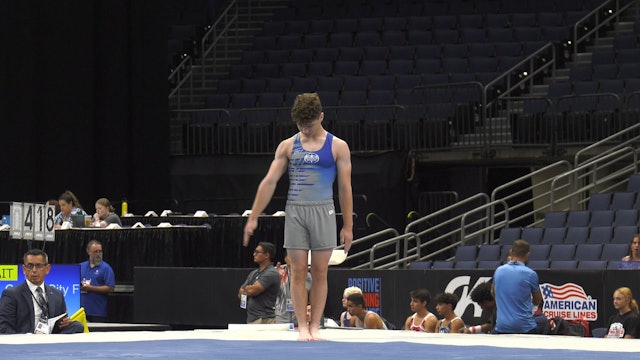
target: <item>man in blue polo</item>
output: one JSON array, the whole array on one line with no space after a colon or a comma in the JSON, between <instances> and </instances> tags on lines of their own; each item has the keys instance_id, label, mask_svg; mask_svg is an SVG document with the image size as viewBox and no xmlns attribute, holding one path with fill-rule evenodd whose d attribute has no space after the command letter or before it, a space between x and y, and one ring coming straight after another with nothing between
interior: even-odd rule
<instances>
[{"instance_id":1,"label":"man in blue polo","mask_svg":"<svg viewBox=\"0 0 640 360\"><path fill-rule=\"evenodd\" d=\"M529 255L530 249L529 243L523 240L515 240L509 253L509 262L497 268L494 274L493 285L492 289L496 303L497 311L496 325L493 330L493 334L538 334L537 325L532 312L532 304L538 305L542 303L542 296L539 286L539 282L537 273L525 265Z\"/></svg>"},{"instance_id":2,"label":"man in blue polo","mask_svg":"<svg viewBox=\"0 0 640 360\"><path fill-rule=\"evenodd\" d=\"M84 309L86 314L87 320L93 322L105 322L107 318L108 293L113 292L115 285L115 275L110 265L103 260L103 251L102 244L96 240L92 240L87 244L86 251L90 258L86 261L81 263L81 275L82 279L81 288L81 305Z\"/></svg>"}]
</instances>

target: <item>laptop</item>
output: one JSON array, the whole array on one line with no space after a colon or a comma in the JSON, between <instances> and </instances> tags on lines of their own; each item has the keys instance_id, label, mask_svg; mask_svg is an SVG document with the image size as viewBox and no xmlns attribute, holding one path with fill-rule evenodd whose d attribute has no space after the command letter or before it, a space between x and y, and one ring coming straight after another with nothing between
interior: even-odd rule
<instances>
[{"instance_id":1,"label":"laptop","mask_svg":"<svg viewBox=\"0 0 640 360\"><path fill-rule=\"evenodd\" d=\"M71 215L71 220L73 229L74 228L82 228L86 227L85 224L85 215Z\"/></svg>"}]
</instances>

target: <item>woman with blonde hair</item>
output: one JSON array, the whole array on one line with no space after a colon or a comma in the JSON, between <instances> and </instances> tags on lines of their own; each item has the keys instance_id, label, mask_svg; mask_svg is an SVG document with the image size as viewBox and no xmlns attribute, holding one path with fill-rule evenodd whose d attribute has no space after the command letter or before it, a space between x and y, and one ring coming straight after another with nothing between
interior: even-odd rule
<instances>
[{"instance_id":1,"label":"woman with blonde hair","mask_svg":"<svg viewBox=\"0 0 640 360\"><path fill-rule=\"evenodd\" d=\"M101 198L96 201L95 206L96 213L93 215L94 221L94 227L105 227L110 224L115 223L122 227L121 221L118 215L114 212L115 210L107 198Z\"/></svg>"},{"instance_id":2,"label":"woman with blonde hair","mask_svg":"<svg viewBox=\"0 0 640 360\"><path fill-rule=\"evenodd\" d=\"M353 286L345 288L343 293L342 304L343 308L347 309L347 299L350 295L355 294L362 294L362 290L359 287ZM340 327L350 327L350 322L351 316L346 310L340 314Z\"/></svg>"},{"instance_id":3,"label":"woman with blonde hair","mask_svg":"<svg viewBox=\"0 0 640 360\"><path fill-rule=\"evenodd\" d=\"M633 297L632 292L628 287L622 287L615 290L613 294L613 303L614 307L618 312L608 320L608 331L605 337L610 338L618 338L633 339L637 337L638 313L638 305L636 301Z\"/></svg>"}]
</instances>

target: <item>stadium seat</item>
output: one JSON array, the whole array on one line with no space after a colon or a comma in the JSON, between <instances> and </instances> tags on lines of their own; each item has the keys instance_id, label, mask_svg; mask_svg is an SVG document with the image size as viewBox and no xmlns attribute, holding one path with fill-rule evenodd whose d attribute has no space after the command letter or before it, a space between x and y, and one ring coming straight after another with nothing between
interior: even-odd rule
<instances>
[{"instance_id":1,"label":"stadium seat","mask_svg":"<svg viewBox=\"0 0 640 360\"><path fill-rule=\"evenodd\" d=\"M518 227L514 227L512 228L502 228L500 232L499 244L502 245L509 245L513 244L514 241L521 238L520 236L522 231L522 229Z\"/></svg>"},{"instance_id":2,"label":"stadium seat","mask_svg":"<svg viewBox=\"0 0 640 360\"><path fill-rule=\"evenodd\" d=\"M544 228L532 227L526 227L522 229L521 237L520 238L527 241L530 244L538 244L541 242L544 230Z\"/></svg>"},{"instance_id":3,"label":"stadium seat","mask_svg":"<svg viewBox=\"0 0 640 360\"><path fill-rule=\"evenodd\" d=\"M545 228L541 242L543 244L560 244L564 242L566 233L566 227L554 227L552 228Z\"/></svg>"},{"instance_id":4,"label":"stadium seat","mask_svg":"<svg viewBox=\"0 0 640 360\"><path fill-rule=\"evenodd\" d=\"M569 244L581 244L586 243L589 237L589 227L583 226L585 227L568 227L564 241L564 243Z\"/></svg>"},{"instance_id":5,"label":"stadium seat","mask_svg":"<svg viewBox=\"0 0 640 360\"><path fill-rule=\"evenodd\" d=\"M602 249L603 245L601 244L577 244L576 246L575 259L579 261L586 260L600 260L601 258Z\"/></svg>"},{"instance_id":6,"label":"stadium seat","mask_svg":"<svg viewBox=\"0 0 640 360\"><path fill-rule=\"evenodd\" d=\"M568 212L564 211L550 211L545 214L543 226L546 228L552 228L563 227L565 226Z\"/></svg>"},{"instance_id":7,"label":"stadium seat","mask_svg":"<svg viewBox=\"0 0 640 360\"><path fill-rule=\"evenodd\" d=\"M617 244L607 243L603 245L602 252L600 258L601 260L614 261L618 261L629 254L629 244Z\"/></svg>"},{"instance_id":8,"label":"stadium seat","mask_svg":"<svg viewBox=\"0 0 640 360\"><path fill-rule=\"evenodd\" d=\"M553 261L554 260L570 260L574 259L575 250L577 245L571 244L553 244L551 248L549 255L549 260Z\"/></svg>"}]
</instances>

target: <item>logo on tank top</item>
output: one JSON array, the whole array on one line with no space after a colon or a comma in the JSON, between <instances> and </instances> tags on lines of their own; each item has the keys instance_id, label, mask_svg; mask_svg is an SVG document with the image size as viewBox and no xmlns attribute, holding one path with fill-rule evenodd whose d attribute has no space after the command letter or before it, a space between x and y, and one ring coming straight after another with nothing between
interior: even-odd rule
<instances>
[{"instance_id":1,"label":"logo on tank top","mask_svg":"<svg viewBox=\"0 0 640 360\"><path fill-rule=\"evenodd\" d=\"M304 162L307 163L318 163L319 161L319 156L315 153L306 153L304 157Z\"/></svg>"}]
</instances>

